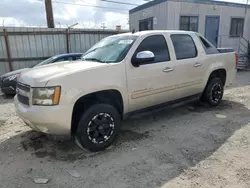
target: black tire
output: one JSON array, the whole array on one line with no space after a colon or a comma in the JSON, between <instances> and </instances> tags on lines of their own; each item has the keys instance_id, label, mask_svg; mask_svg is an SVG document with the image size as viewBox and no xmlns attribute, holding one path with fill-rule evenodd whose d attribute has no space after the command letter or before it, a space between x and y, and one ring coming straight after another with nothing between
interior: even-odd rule
<instances>
[{"instance_id":1,"label":"black tire","mask_svg":"<svg viewBox=\"0 0 250 188\"><path fill-rule=\"evenodd\" d=\"M115 140L116 139L120 129L121 119L121 118L116 108L111 105L107 104L95 104L87 109L83 114L79 122L76 132L75 137L77 145L79 145L88 150L95 152L103 150L110 146ZM103 132L107 130L107 135ZM102 122L102 124L98 125L100 122ZM93 137L98 137L96 138Z\"/></svg>"},{"instance_id":2,"label":"black tire","mask_svg":"<svg viewBox=\"0 0 250 188\"><path fill-rule=\"evenodd\" d=\"M202 97L202 101L206 102L211 107L215 107L219 105L223 97L224 91L224 87L223 83L221 79L217 77L211 77L205 89Z\"/></svg>"}]
</instances>

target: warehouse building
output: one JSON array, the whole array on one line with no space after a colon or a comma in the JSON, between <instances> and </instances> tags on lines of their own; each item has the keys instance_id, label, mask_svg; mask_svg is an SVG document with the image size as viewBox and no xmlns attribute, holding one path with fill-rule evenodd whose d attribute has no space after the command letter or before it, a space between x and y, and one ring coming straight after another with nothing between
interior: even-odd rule
<instances>
[{"instance_id":1,"label":"warehouse building","mask_svg":"<svg viewBox=\"0 0 250 188\"><path fill-rule=\"evenodd\" d=\"M205 36L213 44L218 47L229 47L241 52L242 53L247 53L247 46L250 39L250 5L208 0L154 0L130 10L129 14L130 20L130 30L140 31L145 30L188 30L198 32Z\"/></svg>"}]
</instances>

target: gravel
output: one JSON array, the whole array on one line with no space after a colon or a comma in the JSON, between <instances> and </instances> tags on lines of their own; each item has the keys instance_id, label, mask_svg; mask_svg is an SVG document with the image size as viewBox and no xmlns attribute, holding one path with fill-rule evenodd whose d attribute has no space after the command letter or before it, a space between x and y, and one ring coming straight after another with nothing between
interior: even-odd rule
<instances>
[{"instance_id":1,"label":"gravel","mask_svg":"<svg viewBox=\"0 0 250 188\"><path fill-rule=\"evenodd\" d=\"M0 182L1 188L10 188L23 187L27 188L40 187L33 180L39 177L45 178L49 180L43 187L75 188L79 187L94 188L100 187L105 188L116 187L120 188L161 187L181 188L185 187L192 188L200 187L209 188L213 187L224 188L250 188L250 182L250 109L250 72L239 72L234 86L226 90L223 102L217 108L213 109L196 104L191 104L171 109L165 109L137 116L123 122L121 134L114 145L105 151L97 153L92 153L79 149L72 141L53 139L44 135L31 130L16 116L13 104L13 99L0 96ZM74 172L72 176L69 172ZM77 178L73 177L77 174Z\"/></svg>"}]
</instances>

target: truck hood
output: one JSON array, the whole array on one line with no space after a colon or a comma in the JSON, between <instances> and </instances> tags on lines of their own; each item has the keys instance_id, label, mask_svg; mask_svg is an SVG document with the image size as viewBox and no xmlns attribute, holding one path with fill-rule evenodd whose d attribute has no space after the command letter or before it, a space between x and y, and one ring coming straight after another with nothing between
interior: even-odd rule
<instances>
[{"instance_id":1,"label":"truck hood","mask_svg":"<svg viewBox=\"0 0 250 188\"><path fill-rule=\"evenodd\" d=\"M19 74L24 71L29 70L29 68L23 68L25 69L21 69L13 71L7 73L2 75L1 77L4 78L18 74Z\"/></svg>"},{"instance_id":2,"label":"truck hood","mask_svg":"<svg viewBox=\"0 0 250 188\"><path fill-rule=\"evenodd\" d=\"M49 65L34 68L27 71L22 72L20 77L18 78L18 82L20 82L31 86L32 87L44 87L48 81L54 78L56 78L68 75L78 72L94 69L101 67L108 66L108 64L89 61L83 61L79 60L81 61L74 61L66 63L56 63Z\"/></svg>"}]
</instances>

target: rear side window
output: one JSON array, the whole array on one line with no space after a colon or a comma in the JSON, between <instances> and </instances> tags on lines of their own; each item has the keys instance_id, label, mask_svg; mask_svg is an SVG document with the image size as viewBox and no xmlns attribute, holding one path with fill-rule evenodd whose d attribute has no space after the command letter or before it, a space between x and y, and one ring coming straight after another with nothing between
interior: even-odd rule
<instances>
[{"instance_id":1,"label":"rear side window","mask_svg":"<svg viewBox=\"0 0 250 188\"><path fill-rule=\"evenodd\" d=\"M167 44L164 36L162 35L153 35L155 36L150 36L144 39L138 47L134 55L134 57L135 57L137 53L144 51L150 51L154 53L155 57L155 58L154 62L150 62L150 63L154 63L168 61L170 60L169 52Z\"/></svg>"},{"instance_id":2,"label":"rear side window","mask_svg":"<svg viewBox=\"0 0 250 188\"><path fill-rule=\"evenodd\" d=\"M177 60L192 58L196 57L197 55L197 50L194 42L191 36L186 34L174 34L170 36L173 43Z\"/></svg>"}]
</instances>

